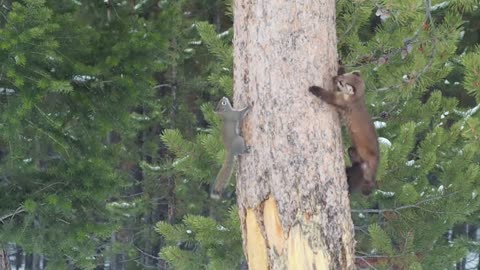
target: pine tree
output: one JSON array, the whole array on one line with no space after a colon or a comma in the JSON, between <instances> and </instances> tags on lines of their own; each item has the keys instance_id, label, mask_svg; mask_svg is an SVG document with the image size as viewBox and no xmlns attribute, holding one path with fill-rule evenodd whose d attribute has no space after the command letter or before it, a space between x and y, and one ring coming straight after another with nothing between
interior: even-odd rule
<instances>
[{"instance_id":1,"label":"pine tree","mask_svg":"<svg viewBox=\"0 0 480 270\"><path fill-rule=\"evenodd\" d=\"M143 99L136 111L135 117L136 121L137 139L133 148L140 149L139 165L142 179L135 182L136 197L142 206L133 219L123 222L134 244L127 243L121 253L126 254L131 258L137 258L143 268L158 264L163 265L163 260L157 257L159 249L164 243L159 240L159 236L153 230L153 224L160 220L167 224L179 222L187 215L203 214L214 209L218 217L223 217L229 208L229 204L220 207L212 206L207 195L208 186L202 181L188 177L188 172L204 173L199 169L190 171L184 160L176 160L166 148L176 144L181 148L189 148L197 132L208 130L207 122L214 118L210 108L205 110L201 105L212 98L219 90L210 84L206 74L217 69L214 58L209 54L198 33L202 23L194 23L194 21L213 17L217 28L221 28L221 24L224 19L223 13L219 14L220 6L215 7L215 14L204 13L206 9L201 7L218 5L220 1L161 2L161 11L154 16L149 15L156 26L165 30L163 37L168 36L169 44L165 60L166 69L154 75L157 82L155 88L155 97ZM202 170L210 174L210 163L202 157L197 159L203 166ZM156 6L144 5L142 9L146 12ZM172 144L164 143L164 137L172 137ZM224 34L222 38L226 40L232 37ZM209 115L203 115L202 111L209 111ZM179 170L185 168L187 176ZM220 73L225 73L224 69L219 69ZM138 250L138 255L130 255Z\"/></svg>"},{"instance_id":2,"label":"pine tree","mask_svg":"<svg viewBox=\"0 0 480 270\"><path fill-rule=\"evenodd\" d=\"M223 151L220 139L220 118L213 113L213 107L211 103L204 103L201 108L205 121L210 124L210 127L201 131L191 142L182 137L181 133L177 130L166 130L162 137L167 146L178 158L173 164L175 170L182 173L182 175L189 177L186 184L179 186L180 190L192 195L194 190L205 199L208 197L208 187L204 185L202 190L198 190L198 185L207 184L215 177L216 172L210 168L217 166L219 169L223 161ZM196 26L203 41L219 62L209 68L210 74L208 78L209 85L208 90L209 94L214 95L218 97L219 92L227 93L231 91L232 84L231 73L233 63L231 57L231 47L228 47L226 41L230 36L226 30L227 36L217 35L214 29L214 26L206 23L198 23ZM209 207L199 207L200 212Z\"/></svg>"},{"instance_id":3,"label":"pine tree","mask_svg":"<svg viewBox=\"0 0 480 270\"><path fill-rule=\"evenodd\" d=\"M177 182L176 189L176 196L183 198L188 198L183 212L178 212L179 216L189 214L180 225L169 225L164 222L157 223L157 231L166 239L165 246L159 255L176 269L238 269L242 261L241 240L237 212L232 210L227 212L233 203L233 197L226 197L220 203L210 201L208 186L214 179L223 162L225 153L222 146L220 134L221 124L219 117L213 113L213 104L223 95L231 96L233 91L233 81L232 77L233 63L231 43L232 31L228 29L220 33L216 32L214 25L206 22L198 22L195 26L201 38L201 46L208 49L207 53L213 57L206 66L205 71L208 75L208 85L204 85L205 91L210 97L211 102L201 105L201 111L208 126L197 130L197 134L191 139L185 136L177 129L166 130L161 137L170 151L175 154L175 159L172 165L174 171L182 181ZM232 193L234 180L232 179L227 193ZM210 218L199 216L209 212Z\"/></svg>"},{"instance_id":4,"label":"pine tree","mask_svg":"<svg viewBox=\"0 0 480 270\"><path fill-rule=\"evenodd\" d=\"M0 207L0 246L5 247L13 243L35 257L44 256L49 267L65 268L65 264L86 269L110 264L109 268L141 269L163 264L157 256L160 244L153 230L154 221L165 220L169 223L180 221L187 213L200 214L212 209L205 192L197 192L199 187L207 191L205 183L190 184L186 178L175 170L176 164L159 135L167 128L177 129L188 139L207 125L199 107L213 95L218 95L218 88L213 89L204 75L217 67L199 40L196 27L191 27L195 20L213 20L219 30L226 19L220 0L196 1L41 1L29 0L19 2L4 1L5 16L1 22L2 40L0 44L2 60L0 93L1 97L0 166L2 173ZM224 216L229 208L228 204L218 207L217 216Z\"/></svg>"},{"instance_id":5,"label":"pine tree","mask_svg":"<svg viewBox=\"0 0 480 270\"><path fill-rule=\"evenodd\" d=\"M161 221L157 225L157 230L165 239L165 245L160 254L174 269L193 269L239 269L242 263L243 253L240 243L241 239L237 209L234 208L230 210L225 221L220 224L211 218L204 217L197 215L187 215L181 224L174 226Z\"/></svg>"},{"instance_id":6,"label":"pine tree","mask_svg":"<svg viewBox=\"0 0 480 270\"><path fill-rule=\"evenodd\" d=\"M101 252L112 232L116 231L125 212L118 214L118 192L128 183L127 176L119 167L129 156L126 145L132 133L130 109L135 107L140 98L153 95L152 88L155 84L152 74L165 68L162 62L168 43L151 23L137 15L128 16L131 7L116 7L116 16L107 16L108 11L103 2L57 1L28 0L4 6L6 13L2 20L0 48L1 97L0 136L2 155L0 189L0 244L16 243L29 253L42 254L48 258L48 266L54 269L64 269L66 264L89 270L105 262ZM121 140L115 140L112 132L116 133Z\"/></svg>"},{"instance_id":7,"label":"pine tree","mask_svg":"<svg viewBox=\"0 0 480 270\"><path fill-rule=\"evenodd\" d=\"M150 18L157 29L162 29L163 37L168 38L169 44L164 59L165 69L154 74L156 81L154 88L154 96L145 96L138 105L133 115L135 131L137 139L130 145L130 149L139 153L138 160L132 160L139 175L132 187L132 195L141 205L132 219L126 220L123 224L131 241L122 245L118 252L136 260L139 268L146 267L151 267L164 264L163 260L157 257L161 245L158 234L154 230L154 224L160 220L169 223L179 222L187 214L203 213L209 208L205 195L198 190L197 183L192 183L174 170L177 161L172 160L172 156L167 150L161 135L169 132L165 129L179 131L188 138L199 129L203 128L204 119L200 116L200 104L204 102L203 86L207 84L202 71L205 60L204 49L199 44L197 31L192 25L196 17L196 10L192 10L187 2L161 2L161 11ZM156 4L152 6L146 5L142 6L143 12L147 13L154 8ZM133 263L127 267L132 270Z\"/></svg>"},{"instance_id":8,"label":"pine tree","mask_svg":"<svg viewBox=\"0 0 480 270\"><path fill-rule=\"evenodd\" d=\"M455 51L462 36L462 13L473 9L473 3L469 1L446 3L432 1L432 6L426 6L420 1L385 1L379 6L367 1L361 4L341 1L338 6L338 28L343 62L351 68L360 69L367 83L369 108L376 122L382 148L381 163L377 176L379 188L375 195L367 199L356 196L352 201L356 230L358 262L366 267L393 266L412 269L440 269L457 261L465 255L466 246L459 241L449 241L445 235L449 228L456 224L461 223L478 210L479 202L476 195L479 177L478 139L472 133L477 121L474 112L460 107L456 98L445 94L449 89L446 78L456 71L464 74L464 80L459 79L459 91L467 91L477 97L478 88L472 88L472 75L475 71L474 64L478 50L474 49L466 55Z\"/></svg>"},{"instance_id":9,"label":"pine tree","mask_svg":"<svg viewBox=\"0 0 480 270\"><path fill-rule=\"evenodd\" d=\"M456 225L468 222L478 223L475 217L479 209L478 189L480 152L478 141L480 87L478 82L479 48L465 43L463 33L471 33L472 24L465 24L462 18L474 16L479 13L475 1L453 1L449 2L433 1L393 1L372 2L337 1L337 24L340 56L347 70L359 69L367 84L367 104L375 123L381 146L381 162L377 176L378 190L368 198L355 194L351 197L357 242L356 251L357 265L379 269L395 267L414 269L440 269L459 261L471 250L477 250L466 238L449 238L449 231ZM202 148L200 143L207 139L191 143L179 139L181 135L173 132L164 134L165 140L180 162L179 172L188 174L191 179L206 179L213 176L205 171L208 166L198 164L197 158L209 157L211 161L219 156L220 148ZM217 85L230 85L226 76L222 80L214 70L211 81ZM216 122L211 119L212 129L207 137L213 142L218 134ZM168 260L174 265L181 265L171 254ZM176 229L185 235L185 225L179 225ZM349 146L349 137L344 135L344 148ZM190 238L186 236L175 240L183 242ZM228 53L224 48L214 54ZM177 255L184 251L176 248ZM206 264L203 256L200 265Z\"/></svg>"}]
</instances>

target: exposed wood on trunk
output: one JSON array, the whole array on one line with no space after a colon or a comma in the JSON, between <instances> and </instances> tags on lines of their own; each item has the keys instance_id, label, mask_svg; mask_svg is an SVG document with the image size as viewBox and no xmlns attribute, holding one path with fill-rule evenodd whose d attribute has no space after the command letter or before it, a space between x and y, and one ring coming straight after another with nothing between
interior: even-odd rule
<instances>
[{"instance_id":1,"label":"exposed wood on trunk","mask_svg":"<svg viewBox=\"0 0 480 270\"><path fill-rule=\"evenodd\" d=\"M240 108L249 104L253 106L243 125L243 135L251 148L250 152L240 158L237 180L237 193L244 248L250 270L266 269L353 269L353 226L351 221L339 118L334 109L308 93L308 86L319 85L332 89L332 77L336 74L337 62L334 0L310 1L298 1L236 0L234 7L234 57L235 69L234 106Z\"/></svg>"},{"instance_id":2,"label":"exposed wood on trunk","mask_svg":"<svg viewBox=\"0 0 480 270\"><path fill-rule=\"evenodd\" d=\"M253 241L247 241L245 250L247 254L248 258L248 263L249 269L268 270L267 251L266 243L262 234L262 230L253 209L247 209L245 216L245 224L248 229L245 233L247 239L251 239Z\"/></svg>"}]
</instances>

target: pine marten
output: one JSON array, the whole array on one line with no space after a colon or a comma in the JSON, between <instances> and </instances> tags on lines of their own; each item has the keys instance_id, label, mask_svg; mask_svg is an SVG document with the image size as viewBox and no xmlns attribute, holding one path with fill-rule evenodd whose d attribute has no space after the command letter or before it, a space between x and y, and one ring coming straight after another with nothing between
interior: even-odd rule
<instances>
[{"instance_id":1,"label":"pine marten","mask_svg":"<svg viewBox=\"0 0 480 270\"><path fill-rule=\"evenodd\" d=\"M379 160L379 147L375 128L366 107L364 99L365 89L365 84L358 71L335 76L333 80L336 87L336 91L328 91L323 88L316 86L312 86L308 89L313 94L329 104L334 105L339 111L343 113L347 128L351 138L352 146L348 150L352 165L346 169L347 179L350 192L360 191L365 195L369 195L376 186L375 178Z\"/></svg>"}]
</instances>

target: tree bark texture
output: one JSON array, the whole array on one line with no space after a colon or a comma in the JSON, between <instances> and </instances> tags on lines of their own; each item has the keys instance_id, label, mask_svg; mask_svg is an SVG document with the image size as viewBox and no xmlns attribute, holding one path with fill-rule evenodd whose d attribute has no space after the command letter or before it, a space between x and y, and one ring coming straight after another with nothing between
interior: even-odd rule
<instances>
[{"instance_id":1,"label":"tree bark texture","mask_svg":"<svg viewBox=\"0 0 480 270\"><path fill-rule=\"evenodd\" d=\"M0 270L10 270L9 258L8 257L7 251L4 249L0 249Z\"/></svg>"},{"instance_id":2,"label":"tree bark texture","mask_svg":"<svg viewBox=\"0 0 480 270\"><path fill-rule=\"evenodd\" d=\"M308 92L308 87L314 84L332 89L332 77L336 75L337 65L335 18L335 0L296 1L278 0L234 0L234 64L234 99L236 108L242 108L248 104L253 106L245 120L242 129L247 145L251 146L250 153L240 156L237 190L239 213L242 226L243 244L249 270L266 269L354 269L353 258L354 250L353 227L351 220L339 119L336 110Z\"/></svg>"}]
</instances>

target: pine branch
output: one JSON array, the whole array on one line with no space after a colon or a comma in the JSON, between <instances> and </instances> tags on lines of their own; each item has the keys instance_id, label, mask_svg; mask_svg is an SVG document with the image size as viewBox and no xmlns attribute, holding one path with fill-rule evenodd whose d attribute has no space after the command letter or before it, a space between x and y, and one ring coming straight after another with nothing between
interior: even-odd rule
<instances>
[{"instance_id":1,"label":"pine branch","mask_svg":"<svg viewBox=\"0 0 480 270\"><path fill-rule=\"evenodd\" d=\"M19 214L25 212L25 208L24 210L23 206L21 206L17 208L13 213L7 214L1 217L0 218L0 223L4 224L4 221L9 218L10 218L11 221L17 214Z\"/></svg>"},{"instance_id":2,"label":"pine branch","mask_svg":"<svg viewBox=\"0 0 480 270\"><path fill-rule=\"evenodd\" d=\"M457 215L457 212L436 211L432 211L419 206L421 205L430 202L446 198L454 195L460 192L454 192L444 195L440 196L436 196L423 200L411 205L406 205L394 208L382 209L352 209L351 212L354 213L371 213L382 214L386 212L394 212L400 214L400 211L403 210L408 209L415 208L423 210L427 212L436 213L456 213Z\"/></svg>"},{"instance_id":3,"label":"pine branch","mask_svg":"<svg viewBox=\"0 0 480 270\"><path fill-rule=\"evenodd\" d=\"M159 257L154 256L144 251L137 246L135 245L133 245L135 248L136 249L143 255L156 260L161 260L161 258Z\"/></svg>"},{"instance_id":4,"label":"pine branch","mask_svg":"<svg viewBox=\"0 0 480 270\"><path fill-rule=\"evenodd\" d=\"M432 65L437 53L437 49L436 42L434 37L433 36L431 40L432 46L432 52L426 65L417 73L410 73L416 75L412 78L408 78L408 74L406 79L408 80L407 83L411 85L412 85L418 82L423 75L430 69ZM376 89L376 91L380 91L378 92L392 90L401 88L403 84L404 83L400 83L400 84L395 85Z\"/></svg>"},{"instance_id":5,"label":"pine branch","mask_svg":"<svg viewBox=\"0 0 480 270\"><path fill-rule=\"evenodd\" d=\"M174 87L170 84L159 84L157 85L156 85L152 88L155 89L159 89L165 87L171 88Z\"/></svg>"}]
</instances>

